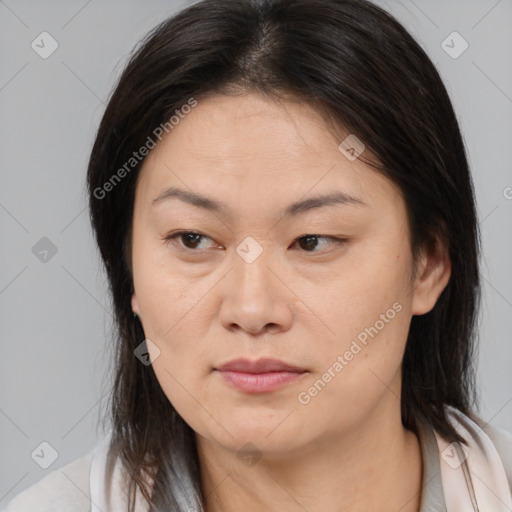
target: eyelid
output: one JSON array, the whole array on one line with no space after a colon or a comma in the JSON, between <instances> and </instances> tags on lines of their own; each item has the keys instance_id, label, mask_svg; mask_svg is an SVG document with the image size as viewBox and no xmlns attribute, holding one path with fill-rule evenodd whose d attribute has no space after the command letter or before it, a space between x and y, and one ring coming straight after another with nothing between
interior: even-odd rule
<instances>
[{"instance_id":1,"label":"eyelid","mask_svg":"<svg viewBox=\"0 0 512 512\"><path fill-rule=\"evenodd\" d=\"M343 246L349 242L348 237L329 235L325 235L314 233L306 233L306 234L296 237L292 245L294 245L302 238L309 236L315 237L319 239L326 239L331 241L332 245L339 246ZM306 254L313 256L317 255L319 256L324 256L336 249L330 249L323 251L300 251Z\"/></svg>"},{"instance_id":2,"label":"eyelid","mask_svg":"<svg viewBox=\"0 0 512 512\"><path fill-rule=\"evenodd\" d=\"M179 236L187 234L191 234L212 240L214 240L210 237L200 232L192 230L177 230L179 231L172 232L166 235L162 240L168 245L174 242L175 239L179 238ZM192 252L199 252L199 250L195 250L187 248L188 247L179 247L185 251Z\"/></svg>"},{"instance_id":3,"label":"eyelid","mask_svg":"<svg viewBox=\"0 0 512 512\"><path fill-rule=\"evenodd\" d=\"M292 244L293 247L300 239L308 236L320 239L326 239L339 246L345 245L349 240L347 237L339 236L316 234L318 233L305 233L295 238ZM172 232L166 235L163 239L167 246L175 241L174 240L185 234L191 234L212 240L212 238L200 232L192 230L177 230L179 231ZM179 248L184 251L191 253L199 253L201 249L190 249L181 245ZM322 251L301 251L307 254L313 255L318 254L322 254Z\"/></svg>"}]
</instances>

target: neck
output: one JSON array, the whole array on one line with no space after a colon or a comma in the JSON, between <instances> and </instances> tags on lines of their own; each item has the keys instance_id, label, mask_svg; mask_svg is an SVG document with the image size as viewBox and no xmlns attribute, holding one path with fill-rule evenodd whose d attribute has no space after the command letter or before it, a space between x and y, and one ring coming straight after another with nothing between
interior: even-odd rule
<instances>
[{"instance_id":1,"label":"neck","mask_svg":"<svg viewBox=\"0 0 512 512\"><path fill-rule=\"evenodd\" d=\"M375 414L349 433L326 437L291 455L279 459L263 454L261 459L251 466L243 464L232 451L227 450L201 436L196 436L206 512L259 512L263 510L284 512L302 510L310 512L354 512L364 510L396 510L402 512L417 512L420 506L422 477L422 461L420 444L416 436L404 428L401 422L399 401L393 396L393 401L380 408L386 413L382 415ZM389 406L394 410L391 416Z\"/></svg>"}]
</instances>

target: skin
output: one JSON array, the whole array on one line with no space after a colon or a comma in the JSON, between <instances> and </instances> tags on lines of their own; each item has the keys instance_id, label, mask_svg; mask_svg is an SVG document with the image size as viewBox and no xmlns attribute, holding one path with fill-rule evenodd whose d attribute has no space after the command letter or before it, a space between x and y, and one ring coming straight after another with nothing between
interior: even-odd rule
<instances>
[{"instance_id":1,"label":"skin","mask_svg":"<svg viewBox=\"0 0 512 512\"><path fill-rule=\"evenodd\" d=\"M421 500L422 456L418 438L401 424L400 411L401 362L412 315L430 312L449 279L451 267L444 247L422 253L414 273L405 205L398 187L360 160L350 161L337 148L347 133L333 134L320 114L308 105L288 100L278 103L254 94L205 98L153 149L145 160L137 184L133 228L133 311L139 315L146 335L154 344L150 351L154 371L167 398L195 432L207 512L256 511L417 511ZM273 357L308 370L299 379L269 393L248 394L229 386L213 368L237 357ZM297 397L320 379L363 330L373 325L397 302L402 309L305 405ZM344 204L313 209L296 216L282 216L284 209L294 201L339 190L359 198L365 205ZM214 213L175 199L163 200L152 206L151 201L170 185L227 203L228 214ZM255 239L263 252L248 264L235 250L248 237ZM177 229L199 232L204 238L179 237L170 243L164 237ZM322 237L309 244L297 240L307 234L346 238L344 245ZM239 456L248 442L258 455L252 460Z\"/></svg>"}]
</instances>

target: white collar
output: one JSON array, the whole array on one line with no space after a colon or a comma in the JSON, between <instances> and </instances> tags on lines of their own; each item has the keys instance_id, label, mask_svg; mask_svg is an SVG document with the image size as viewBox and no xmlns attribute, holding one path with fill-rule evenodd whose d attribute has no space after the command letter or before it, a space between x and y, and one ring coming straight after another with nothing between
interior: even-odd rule
<instances>
[{"instance_id":1,"label":"white collar","mask_svg":"<svg viewBox=\"0 0 512 512\"><path fill-rule=\"evenodd\" d=\"M448 418L454 427L468 442L468 446L462 446L458 443L449 443L436 432L434 432L438 447L442 484L447 512L510 512L512 508L512 497L505 470L494 444L480 426L467 416L452 407L447 407ZM108 502L105 482L107 455L111 437L111 430L98 444L93 451L90 475L91 512L103 512L128 510L128 500L125 480L118 460L116 462L112 477L110 503ZM148 512L149 505L137 488L135 512Z\"/></svg>"},{"instance_id":2,"label":"white collar","mask_svg":"<svg viewBox=\"0 0 512 512\"><path fill-rule=\"evenodd\" d=\"M435 431L440 457L441 476L447 512L510 512L512 508L512 496L504 466L494 445L489 437L477 423L453 407L448 407L447 411L450 421L459 434L468 441L468 446L463 446L458 443L449 443Z\"/></svg>"}]
</instances>

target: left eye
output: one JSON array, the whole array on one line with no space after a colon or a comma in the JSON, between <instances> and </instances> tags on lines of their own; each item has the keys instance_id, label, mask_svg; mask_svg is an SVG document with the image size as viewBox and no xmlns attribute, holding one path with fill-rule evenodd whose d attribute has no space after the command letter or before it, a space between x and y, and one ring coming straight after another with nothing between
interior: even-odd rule
<instances>
[{"instance_id":1,"label":"left eye","mask_svg":"<svg viewBox=\"0 0 512 512\"><path fill-rule=\"evenodd\" d=\"M322 240L327 243L322 244L324 247L331 243L343 244L347 241L346 239L329 236L324 236L312 234L308 234L300 237L295 240L293 245L297 244L307 252L311 253L320 251L310 249L316 249L319 245L318 241ZM181 231L170 234L163 239L169 243L175 243L175 239L180 239L185 248L195 252L202 239L207 239L211 240L211 238L198 232L188 231Z\"/></svg>"},{"instance_id":2,"label":"left eye","mask_svg":"<svg viewBox=\"0 0 512 512\"><path fill-rule=\"evenodd\" d=\"M327 242L323 244L324 247L328 245L328 243L333 243L342 244L346 242L346 239L339 238L335 237L316 235L312 234L307 234L309 235L304 235L298 238L294 243L298 243L302 248L306 247L316 249L319 245L317 240L323 240ZM306 252L320 252L318 251L306 250Z\"/></svg>"}]
</instances>

